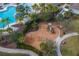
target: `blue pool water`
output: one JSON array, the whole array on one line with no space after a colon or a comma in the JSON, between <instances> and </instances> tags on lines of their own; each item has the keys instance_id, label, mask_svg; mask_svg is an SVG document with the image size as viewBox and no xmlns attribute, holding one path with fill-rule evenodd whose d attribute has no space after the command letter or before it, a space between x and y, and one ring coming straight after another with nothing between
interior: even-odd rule
<instances>
[{"instance_id":1,"label":"blue pool water","mask_svg":"<svg viewBox=\"0 0 79 59\"><path fill-rule=\"evenodd\" d=\"M16 12L16 7L12 6L10 6L4 11L0 12L0 16L1 20L4 19L8 18L9 23L13 23L17 21L16 20L14 16L14 15ZM4 26L8 25L0 22L0 28L3 28L3 26L6 27Z\"/></svg>"}]
</instances>

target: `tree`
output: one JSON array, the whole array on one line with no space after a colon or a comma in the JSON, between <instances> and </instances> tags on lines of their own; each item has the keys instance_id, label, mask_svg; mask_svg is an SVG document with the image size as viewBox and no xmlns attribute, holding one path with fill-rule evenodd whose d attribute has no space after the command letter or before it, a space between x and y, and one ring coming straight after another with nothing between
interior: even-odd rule
<instances>
[{"instance_id":1,"label":"tree","mask_svg":"<svg viewBox=\"0 0 79 59\"><path fill-rule=\"evenodd\" d=\"M48 5L44 3L41 3L39 4L40 8L39 18L42 20L43 20L47 21L50 17L49 18L48 8L46 6Z\"/></svg>"},{"instance_id":2,"label":"tree","mask_svg":"<svg viewBox=\"0 0 79 59\"><path fill-rule=\"evenodd\" d=\"M9 32L10 35L10 30L13 30L10 28L9 27L9 18L5 18L0 21L3 25L3 30L1 30L1 34L2 38L0 39L5 39L5 42L9 41L7 42L9 42L10 37L9 35L8 40L3 37L2 34L3 31L6 31ZM5 30L4 29L5 25L8 26L8 28Z\"/></svg>"},{"instance_id":3,"label":"tree","mask_svg":"<svg viewBox=\"0 0 79 59\"><path fill-rule=\"evenodd\" d=\"M25 7L25 12L27 16L31 10L31 9L27 4Z\"/></svg>"},{"instance_id":4,"label":"tree","mask_svg":"<svg viewBox=\"0 0 79 59\"><path fill-rule=\"evenodd\" d=\"M41 17L39 18L43 18L42 19L47 21L48 20L55 18L55 17L59 10L57 7L52 4L39 4L41 9L40 8L41 11L39 16Z\"/></svg>"},{"instance_id":5,"label":"tree","mask_svg":"<svg viewBox=\"0 0 79 59\"><path fill-rule=\"evenodd\" d=\"M18 44L19 43L23 43L24 39L24 37L23 32L14 32L13 34L15 38L12 40Z\"/></svg>"},{"instance_id":6,"label":"tree","mask_svg":"<svg viewBox=\"0 0 79 59\"><path fill-rule=\"evenodd\" d=\"M48 4L47 6L48 10L48 12L57 13L59 11L58 7L57 7L52 4Z\"/></svg>"},{"instance_id":7,"label":"tree","mask_svg":"<svg viewBox=\"0 0 79 59\"><path fill-rule=\"evenodd\" d=\"M19 20L21 22L25 16L26 18L29 13L31 9L30 8L28 5L24 6L25 5L18 5L16 8L17 13L16 17L18 21Z\"/></svg>"},{"instance_id":8,"label":"tree","mask_svg":"<svg viewBox=\"0 0 79 59\"><path fill-rule=\"evenodd\" d=\"M38 19L39 17L37 14L33 13L31 14L29 14L29 19L30 17L31 21L34 21Z\"/></svg>"},{"instance_id":9,"label":"tree","mask_svg":"<svg viewBox=\"0 0 79 59\"><path fill-rule=\"evenodd\" d=\"M16 11L19 12L23 13L25 9L23 5L19 5L16 7Z\"/></svg>"},{"instance_id":10,"label":"tree","mask_svg":"<svg viewBox=\"0 0 79 59\"><path fill-rule=\"evenodd\" d=\"M21 13L17 13L16 18L18 22L19 20L21 24L22 22L22 21L24 17L24 15L23 17Z\"/></svg>"},{"instance_id":11,"label":"tree","mask_svg":"<svg viewBox=\"0 0 79 59\"><path fill-rule=\"evenodd\" d=\"M48 40L46 40L46 41L41 43L40 46L44 56L52 56L56 55L54 44L52 41Z\"/></svg>"},{"instance_id":12,"label":"tree","mask_svg":"<svg viewBox=\"0 0 79 59\"><path fill-rule=\"evenodd\" d=\"M39 11L40 9L39 5L35 3L32 7L35 12L35 13Z\"/></svg>"},{"instance_id":13,"label":"tree","mask_svg":"<svg viewBox=\"0 0 79 59\"><path fill-rule=\"evenodd\" d=\"M4 24L8 25L9 28L9 23L8 18L6 18L1 20L0 19L0 23L2 23L3 27L4 30Z\"/></svg>"},{"instance_id":14,"label":"tree","mask_svg":"<svg viewBox=\"0 0 79 59\"><path fill-rule=\"evenodd\" d=\"M43 14L45 11L45 5L47 4L43 3L39 3L39 5L41 9L40 9Z\"/></svg>"},{"instance_id":15,"label":"tree","mask_svg":"<svg viewBox=\"0 0 79 59\"><path fill-rule=\"evenodd\" d=\"M64 13L64 17L67 19L71 18L73 15L71 11L68 11Z\"/></svg>"}]
</instances>

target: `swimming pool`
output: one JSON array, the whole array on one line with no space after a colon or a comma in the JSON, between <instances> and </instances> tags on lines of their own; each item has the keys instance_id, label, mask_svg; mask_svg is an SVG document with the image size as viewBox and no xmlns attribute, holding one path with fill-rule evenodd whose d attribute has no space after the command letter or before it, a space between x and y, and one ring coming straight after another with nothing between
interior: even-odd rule
<instances>
[{"instance_id":1,"label":"swimming pool","mask_svg":"<svg viewBox=\"0 0 79 59\"><path fill-rule=\"evenodd\" d=\"M8 22L11 24L16 22L16 20L14 16L14 15L16 12L16 7L13 6L9 6L9 8L8 6L6 10L0 12L0 16L1 20L4 19L8 18ZM0 28L3 28L3 26L6 27L8 25L4 23L1 23L0 21Z\"/></svg>"}]
</instances>

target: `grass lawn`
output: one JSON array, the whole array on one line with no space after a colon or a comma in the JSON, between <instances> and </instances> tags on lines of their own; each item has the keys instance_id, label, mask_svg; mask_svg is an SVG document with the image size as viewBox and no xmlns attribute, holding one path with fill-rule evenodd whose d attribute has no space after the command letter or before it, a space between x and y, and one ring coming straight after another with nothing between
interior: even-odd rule
<instances>
[{"instance_id":1,"label":"grass lawn","mask_svg":"<svg viewBox=\"0 0 79 59\"><path fill-rule=\"evenodd\" d=\"M71 21L72 28L74 31L79 32L79 19L75 20L77 19Z\"/></svg>"},{"instance_id":2,"label":"grass lawn","mask_svg":"<svg viewBox=\"0 0 79 59\"><path fill-rule=\"evenodd\" d=\"M65 41L67 42L62 46L61 47L62 55L67 56L79 56L79 37L77 36L69 38Z\"/></svg>"},{"instance_id":3,"label":"grass lawn","mask_svg":"<svg viewBox=\"0 0 79 59\"><path fill-rule=\"evenodd\" d=\"M64 32L79 32L79 19L72 19L72 20L67 22L65 21L64 20L62 27L63 25L66 31Z\"/></svg>"}]
</instances>

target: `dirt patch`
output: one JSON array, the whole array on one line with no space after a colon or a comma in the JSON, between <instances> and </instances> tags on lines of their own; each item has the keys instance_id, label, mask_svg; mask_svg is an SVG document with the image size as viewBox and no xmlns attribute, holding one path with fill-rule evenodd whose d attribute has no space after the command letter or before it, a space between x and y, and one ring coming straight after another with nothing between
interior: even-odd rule
<instances>
[{"instance_id":1,"label":"dirt patch","mask_svg":"<svg viewBox=\"0 0 79 59\"><path fill-rule=\"evenodd\" d=\"M48 28L48 27L47 23L40 23L39 26L39 30L37 31L30 32L25 35L24 43L28 44L40 50L40 44L43 40L48 39L52 41L54 41L56 37L57 37L60 30L59 29L57 25L55 24L51 25L53 26L54 33L49 32L47 28Z\"/></svg>"}]
</instances>

